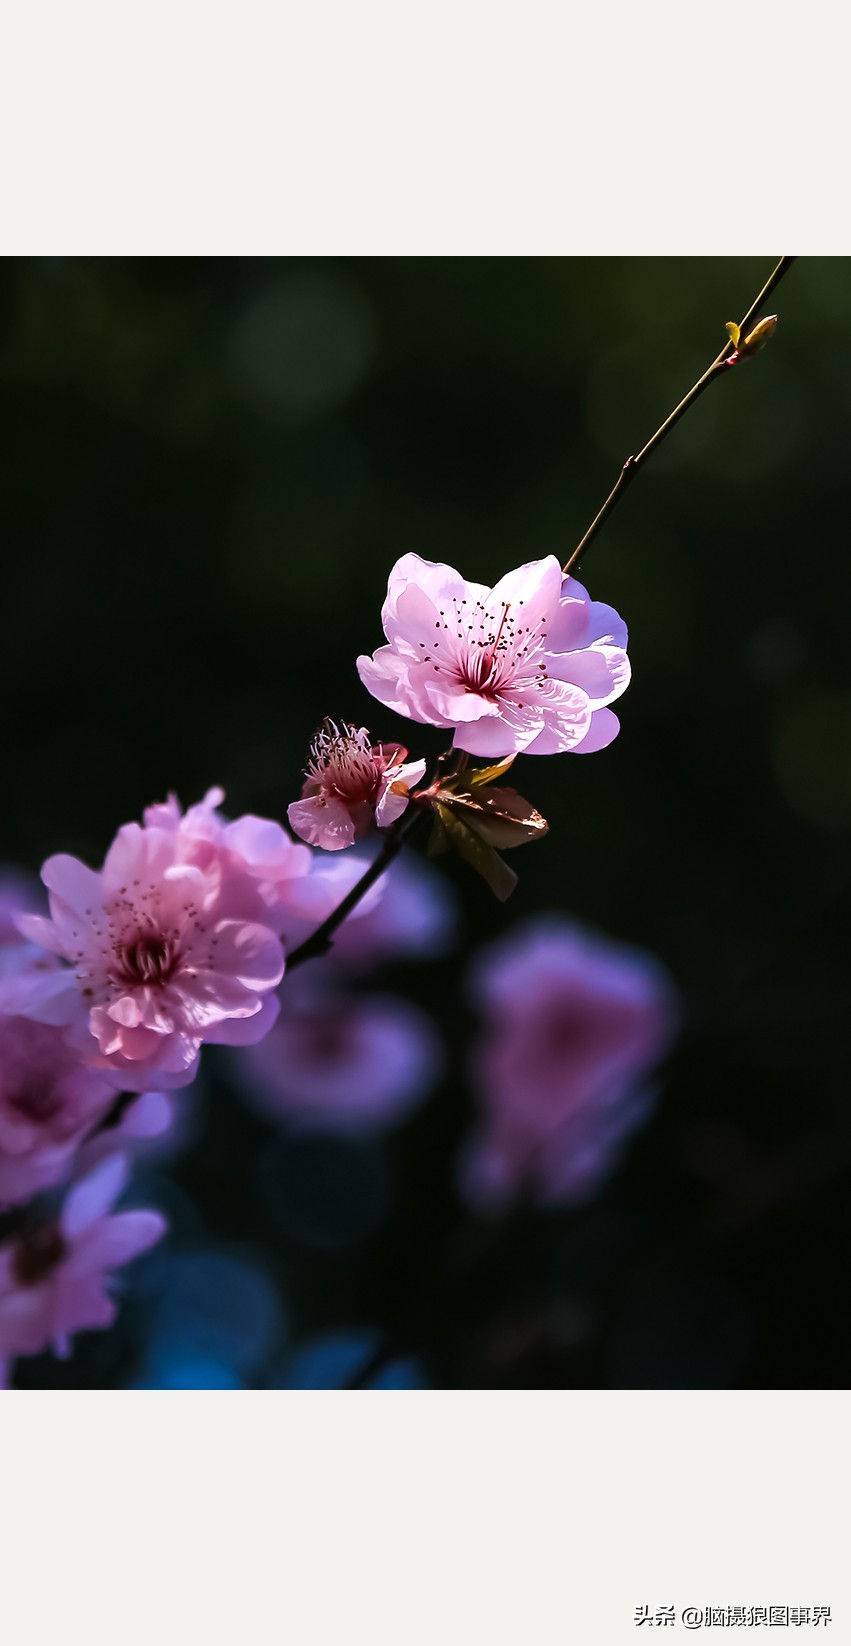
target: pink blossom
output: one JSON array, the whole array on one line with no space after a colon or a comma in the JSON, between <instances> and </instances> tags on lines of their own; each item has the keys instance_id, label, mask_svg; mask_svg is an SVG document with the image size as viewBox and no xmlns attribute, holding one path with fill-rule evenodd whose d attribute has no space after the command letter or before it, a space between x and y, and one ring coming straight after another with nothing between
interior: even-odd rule
<instances>
[{"instance_id":1,"label":"pink blossom","mask_svg":"<svg viewBox=\"0 0 851 1646\"><path fill-rule=\"evenodd\" d=\"M205 801L198 827L181 817L175 803L148 812L144 827L131 823L120 829L98 874L71 856L58 855L45 862L41 877L49 889L51 917L19 917L21 933L63 962L56 969L7 979L0 983L0 1010L65 1027L69 1039L88 1065L108 1071L115 1084L125 1090L167 1089L187 1084L194 1078L201 1044L208 1040L242 1045L261 1037L273 1023L278 1007L273 991L284 971L284 955L276 933L282 918L275 874L287 867L296 848L291 841L265 852L264 820L244 819L224 826Z\"/></svg>"},{"instance_id":2,"label":"pink blossom","mask_svg":"<svg viewBox=\"0 0 851 1646\"><path fill-rule=\"evenodd\" d=\"M591 752L605 747L616 735L620 725L608 705L621 695L630 681L626 626L611 607L591 601L581 584L563 574L555 556L526 564L505 576L493 589L465 581L453 568L406 553L392 570L381 618L389 644L357 662L361 680L375 697L405 717L455 730L455 745L469 753L496 758L513 753L548 754L564 751Z\"/></svg>"},{"instance_id":3,"label":"pink blossom","mask_svg":"<svg viewBox=\"0 0 851 1646\"><path fill-rule=\"evenodd\" d=\"M542 1201L578 1201L590 1194L611 1166L621 1141L639 1124L647 1109L646 1074L668 1047L675 1023L674 995L669 980L653 956L611 943L566 921L545 919L531 922L486 952L475 975L475 991L484 1015L484 1028L471 1065L481 1117L464 1165L465 1189L475 1201L498 1202L527 1187Z\"/></svg>"},{"instance_id":4,"label":"pink blossom","mask_svg":"<svg viewBox=\"0 0 851 1646\"><path fill-rule=\"evenodd\" d=\"M114 1086L102 1074L83 1065L77 1053L68 1045L60 1029L22 1017L0 1016L0 1208L22 1203L68 1174L78 1143L101 1120L115 1101Z\"/></svg>"},{"instance_id":5,"label":"pink blossom","mask_svg":"<svg viewBox=\"0 0 851 1646\"><path fill-rule=\"evenodd\" d=\"M313 845L329 851L341 850L366 834L374 825L384 829L402 815L409 802L411 788L421 781L426 771L426 761L406 763L407 749L396 743L373 745L368 730L327 720L313 740L302 799L288 806L288 820L295 833Z\"/></svg>"},{"instance_id":6,"label":"pink blossom","mask_svg":"<svg viewBox=\"0 0 851 1646\"><path fill-rule=\"evenodd\" d=\"M223 789L214 787L207 792L203 800L182 813L176 796L170 795L167 802L147 808L144 814L145 826L159 828L173 834L181 860L203 868L219 862L228 874L246 875L255 881L264 906L264 921L279 934L288 902L302 879L312 871L313 856L307 846L294 842L280 824L270 819L244 814L230 822L218 809L225 798Z\"/></svg>"},{"instance_id":7,"label":"pink blossom","mask_svg":"<svg viewBox=\"0 0 851 1646\"><path fill-rule=\"evenodd\" d=\"M110 1327L115 1317L117 1307L109 1291L110 1274L156 1243L166 1231L166 1219L156 1210L137 1210L111 1215L112 1208L124 1185L126 1170L122 1157L116 1154L71 1188L58 1218L0 1246L0 1358L36 1354L51 1346L60 1357L69 1354L71 1336L81 1330Z\"/></svg>"},{"instance_id":8,"label":"pink blossom","mask_svg":"<svg viewBox=\"0 0 851 1646\"><path fill-rule=\"evenodd\" d=\"M430 1018L407 1002L390 996L347 994L334 984L321 963L307 972L295 972L282 988L282 1011L277 1023L264 1043L241 1053L234 1070L248 1101L274 1120L295 1120L312 1127L358 1132L393 1123L409 1112L433 1083L440 1061L440 1050Z\"/></svg>"}]
</instances>

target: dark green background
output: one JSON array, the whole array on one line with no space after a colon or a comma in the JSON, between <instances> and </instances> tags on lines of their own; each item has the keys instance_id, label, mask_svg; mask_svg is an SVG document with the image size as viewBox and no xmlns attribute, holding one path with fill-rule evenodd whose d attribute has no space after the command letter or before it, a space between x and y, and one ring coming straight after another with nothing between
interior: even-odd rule
<instances>
[{"instance_id":1,"label":"dark green background","mask_svg":"<svg viewBox=\"0 0 851 1646\"><path fill-rule=\"evenodd\" d=\"M207 1138L181 1168L182 1187L215 1238L254 1241L281 1279L295 1333L364 1320L408 1340L438 1384L843 1386L848 1380L848 823L851 818L851 692L848 685L848 430L851 303L848 260L800 259L775 295L781 325L769 349L712 387L636 482L588 556L584 581L628 619L633 673L616 745L595 757L523 760L517 784L551 820L549 840L513 857L522 882L507 910L455 869L469 935L481 940L535 909L560 908L659 952L684 992L688 1026L653 1119L608 1190L586 1213L519 1218L448 1283L445 1250L458 1251L450 1173L468 1104L460 1076L388 1148L392 1203L379 1231L329 1256L255 1220L251 1180L260 1132L211 1078ZM522 560L571 552L629 453L638 449L724 342L724 320L741 317L777 259L10 260L0 270L0 411L2 426L4 795L0 824L2 857L33 867L58 848L99 862L116 826L174 787L187 802L218 781L231 810L284 815L313 729L324 713L367 722L378 736L406 734L360 687L354 657L381 643L379 612L389 566L409 549L489 583ZM106 1340L87 1339L67 1372L46 1359L26 1369L29 1381L110 1382L128 1378L145 1320L141 1302ZM464 1043L463 953L448 966L412 971L409 989L437 1009L451 1042ZM441 734L409 727L413 753L436 754Z\"/></svg>"}]
</instances>

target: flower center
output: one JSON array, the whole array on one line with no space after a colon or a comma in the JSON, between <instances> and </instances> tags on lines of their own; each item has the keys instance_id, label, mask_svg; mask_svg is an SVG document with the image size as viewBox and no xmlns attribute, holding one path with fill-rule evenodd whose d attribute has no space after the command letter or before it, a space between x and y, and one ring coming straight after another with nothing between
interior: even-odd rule
<instances>
[{"instance_id":1,"label":"flower center","mask_svg":"<svg viewBox=\"0 0 851 1646\"><path fill-rule=\"evenodd\" d=\"M15 1277L21 1286L31 1286L37 1284L62 1262L67 1250L67 1245L58 1223L54 1221L42 1225L32 1233L22 1236L15 1245L12 1257L12 1266Z\"/></svg>"},{"instance_id":2,"label":"flower center","mask_svg":"<svg viewBox=\"0 0 851 1646\"><path fill-rule=\"evenodd\" d=\"M347 801L369 800L376 794L380 783L380 773L367 728L357 728L346 723L339 725L326 717L323 728L316 734L311 745L311 758L306 771L307 776L317 782L325 794L334 794Z\"/></svg>"},{"instance_id":3,"label":"flower center","mask_svg":"<svg viewBox=\"0 0 851 1646\"><path fill-rule=\"evenodd\" d=\"M436 627L447 631L447 640L437 639L429 645L419 642L425 658L436 673L445 672L465 689L496 702L507 689L542 687L546 684L547 670L541 654L547 637L543 617L535 625L524 622L523 601L519 601L513 610L511 602L502 602L497 612L479 601L469 607L466 600L454 598L449 606L439 609Z\"/></svg>"},{"instance_id":4,"label":"flower center","mask_svg":"<svg viewBox=\"0 0 851 1646\"><path fill-rule=\"evenodd\" d=\"M121 946L118 952L118 968L116 980L128 986L156 986L166 983L175 971L179 955L178 946L173 940L157 935L141 936Z\"/></svg>"}]
</instances>

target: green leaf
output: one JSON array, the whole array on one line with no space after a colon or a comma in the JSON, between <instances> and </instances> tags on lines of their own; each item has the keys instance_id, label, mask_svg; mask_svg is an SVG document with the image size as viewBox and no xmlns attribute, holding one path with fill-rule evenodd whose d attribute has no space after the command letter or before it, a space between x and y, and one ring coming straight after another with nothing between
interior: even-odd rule
<instances>
[{"instance_id":1,"label":"green leaf","mask_svg":"<svg viewBox=\"0 0 851 1646\"><path fill-rule=\"evenodd\" d=\"M731 322L726 322L726 329L735 348L737 348L740 340L740 329L737 323Z\"/></svg>"}]
</instances>

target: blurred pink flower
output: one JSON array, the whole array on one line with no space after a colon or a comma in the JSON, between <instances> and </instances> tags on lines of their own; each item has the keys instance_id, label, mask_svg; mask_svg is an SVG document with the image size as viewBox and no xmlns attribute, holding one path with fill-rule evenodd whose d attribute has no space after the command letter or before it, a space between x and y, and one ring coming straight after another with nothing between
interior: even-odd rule
<instances>
[{"instance_id":1,"label":"blurred pink flower","mask_svg":"<svg viewBox=\"0 0 851 1646\"><path fill-rule=\"evenodd\" d=\"M626 626L612 608L593 601L574 578L565 578L555 556L525 564L502 579L493 589L465 581L453 568L406 553L392 570L381 618L389 644L357 662L362 682L375 697L409 719L455 729L455 745L469 753L496 758L513 753L547 754L573 750L592 753L614 739L620 726L608 705L622 694L630 680Z\"/></svg>"},{"instance_id":2,"label":"blurred pink flower","mask_svg":"<svg viewBox=\"0 0 851 1646\"><path fill-rule=\"evenodd\" d=\"M498 1203L527 1188L542 1202L583 1200L611 1168L619 1146L647 1113L648 1097L644 1077L669 1046L676 1022L675 995L666 974L653 956L616 944L564 921L545 918L525 925L485 953L473 975L475 991L485 1022L471 1065L481 1119L462 1166L464 1186L472 1201Z\"/></svg>"},{"instance_id":3,"label":"blurred pink flower","mask_svg":"<svg viewBox=\"0 0 851 1646\"><path fill-rule=\"evenodd\" d=\"M49 889L51 917L25 916L17 919L21 933L67 964L0 982L0 1010L63 1026L87 1065L108 1070L116 1085L126 1090L167 1089L191 1083L203 1041L247 1044L266 1033L278 1010L273 991L284 971L283 950L276 934L283 919L279 908L272 916L274 871L298 849L286 836L286 847L264 853L264 823L254 818L224 826L207 804L197 809L199 828L172 803L148 811L144 828L132 823L120 829L99 874L68 855L53 856L44 865L41 877Z\"/></svg>"},{"instance_id":4,"label":"blurred pink flower","mask_svg":"<svg viewBox=\"0 0 851 1646\"><path fill-rule=\"evenodd\" d=\"M449 952L457 936L458 919L452 889L447 878L439 873L422 857L412 853L396 859L378 882L381 895L360 912L360 918L348 918L337 931L327 960L350 971L374 967L392 960L427 961ZM344 860L352 873L352 883L366 871L375 853L369 847L356 849Z\"/></svg>"},{"instance_id":5,"label":"blurred pink flower","mask_svg":"<svg viewBox=\"0 0 851 1646\"><path fill-rule=\"evenodd\" d=\"M312 1127L361 1132L394 1123L412 1109L434 1082L442 1056L431 1019L404 1000L382 995L348 995L336 986L320 963L308 973L295 972L282 989L282 1010L277 1025L263 1043L242 1053L233 1070L248 1101L273 1120L296 1120Z\"/></svg>"},{"instance_id":6,"label":"blurred pink flower","mask_svg":"<svg viewBox=\"0 0 851 1646\"><path fill-rule=\"evenodd\" d=\"M156 1243L166 1231L166 1219L156 1210L136 1210L110 1215L125 1182L125 1165L121 1156L113 1156L72 1187L66 1198L59 1218L0 1246L0 1358L36 1354L49 1347L64 1358L70 1351L70 1336L82 1330L109 1327L115 1318L116 1305L109 1293L110 1274Z\"/></svg>"},{"instance_id":7,"label":"blurred pink flower","mask_svg":"<svg viewBox=\"0 0 851 1646\"><path fill-rule=\"evenodd\" d=\"M0 1016L0 1209L24 1202L69 1173L74 1154L82 1139L108 1111L116 1099L113 1084L97 1071L84 1067L78 1054L68 1045L61 1030L23 1017Z\"/></svg>"},{"instance_id":8,"label":"blurred pink flower","mask_svg":"<svg viewBox=\"0 0 851 1646\"><path fill-rule=\"evenodd\" d=\"M349 971L364 970L398 958L425 961L447 952L457 936L457 917L452 891L447 880L416 855L397 858L345 920L336 933L326 963ZM337 906L367 870L375 852L370 845L357 847L342 857L318 857L309 877L301 881L290 900L284 931L284 944L288 952L310 935Z\"/></svg>"},{"instance_id":9,"label":"blurred pink flower","mask_svg":"<svg viewBox=\"0 0 851 1646\"><path fill-rule=\"evenodd\" d=\"M314 855L310 874L292 884L283 915L282 938L286 952L290 953L320 926L367 870L368 865L359 853L353 852L342 856ZM365 917L375 910L383 900L388 877L384 875L374 884L347 917L340 930L360 926Z\"/></svg>"},{"instance_id":10,"label":"blurred pink flower","mask_svg":"<svg viewBox=\"0 0 851 1646\"><path fill-rule=\"evenodd\" d=\"M343 723L340 727L328 719L313 740L302 799L288 806L288 820L295 833L313 845L332 852L350 846L374 826L385 828L402 815L409 802L410 790L425 776L425 760L405 764L408 750L396 743L372 745L369 731Z\"/></svg>"}]
</instances>

